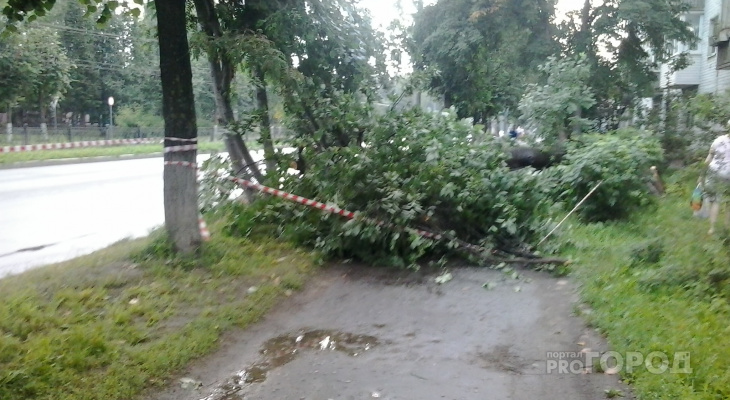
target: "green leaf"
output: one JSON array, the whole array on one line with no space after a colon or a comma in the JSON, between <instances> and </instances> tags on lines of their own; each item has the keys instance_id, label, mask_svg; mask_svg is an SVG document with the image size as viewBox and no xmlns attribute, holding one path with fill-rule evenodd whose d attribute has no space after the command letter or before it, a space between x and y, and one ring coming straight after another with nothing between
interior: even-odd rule
<instances>
[{"instance_id":1,"label":"green leaf","mask_svg":"<svg viewBox=\"0 0 730 400\"><path fill-rule=\"evenodd\" d=\"M435 282L438 284L443 284L448 282L453 279L453 277L451 273L447 272L435 278Z\"/></svg>"}]
</instances>

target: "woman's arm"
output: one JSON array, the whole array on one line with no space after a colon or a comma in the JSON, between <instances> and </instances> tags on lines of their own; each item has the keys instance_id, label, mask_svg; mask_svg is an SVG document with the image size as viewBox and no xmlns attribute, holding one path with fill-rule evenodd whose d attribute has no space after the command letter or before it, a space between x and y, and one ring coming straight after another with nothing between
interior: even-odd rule
<instances>
[{"instance_id":1,"label":"woman's arm","mask_svg":"<svg viewBox=\"0 0 730 400\"><path fill-rule=\"evenodd\" d=\"M714 141L710 148L708 155L705 160L705 164L708 166L714 157L715 151L715 144Z\"/></svg>"}]
</instances>

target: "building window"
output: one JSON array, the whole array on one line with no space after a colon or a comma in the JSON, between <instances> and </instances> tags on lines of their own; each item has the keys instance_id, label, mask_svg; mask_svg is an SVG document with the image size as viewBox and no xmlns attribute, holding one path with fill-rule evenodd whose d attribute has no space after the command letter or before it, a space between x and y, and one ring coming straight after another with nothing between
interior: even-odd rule
<instances>
[{"instance_id":1,"label":"building window","mask_svg":"<svg viewBox=\"0 0 730 400\"><path fill-rule=\"evenodd\" d=\"M692 32L695 34L696 40L695 44L689 46L689 50L696 52L699 48L699 43L701 40L701 25L702 15L698 14L693 14L688 16L688 20L687 21Z\"/></svg>"}]
</instances>

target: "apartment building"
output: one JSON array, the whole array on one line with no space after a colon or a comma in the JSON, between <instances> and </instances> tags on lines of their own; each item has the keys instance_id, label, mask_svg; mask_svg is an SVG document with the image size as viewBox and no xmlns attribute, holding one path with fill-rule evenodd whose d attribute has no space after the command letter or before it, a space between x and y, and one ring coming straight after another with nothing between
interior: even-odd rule
<instances>
[{"instance_id":1,"label":"apartment building","mask_svg":"<svg viewBox=\"0 0 730 400\"><path fill-rule=\"evenodd\" d=\"M695 91L699 93L723 94L730 89L730 0L687 0L690 4L690 9L683 17L697 34L699 39L697 44L691 46L684 43L672 43L672 49L676 54L687 51L692 62L686 69L670 72L668 65L661 65L659 72L659 88L663 91L672 90Z\"/></svg>"}]
</instances>

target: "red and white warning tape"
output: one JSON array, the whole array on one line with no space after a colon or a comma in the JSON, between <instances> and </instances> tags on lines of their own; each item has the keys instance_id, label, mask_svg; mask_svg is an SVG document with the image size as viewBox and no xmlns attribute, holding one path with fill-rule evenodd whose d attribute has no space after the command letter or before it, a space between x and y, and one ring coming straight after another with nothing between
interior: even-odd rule
<instances>
[{"instance_id":1,"label":"red and white warning tape","mask_svg":"<svg viewBox=\"0 0 730 400\"><path fill-rule=\"evenodd\" d=\"M164 148L164 153L179 152L197 150L197 144L189 144L191 145L170 146Z\"/></svg>"},{"instance_id":2,"label":"red and white warning tape","mask_svg":"<svg viewBox=\"0 0 730 400\"><path fill-rule=\"evenodd\" d=\"M139 144L160 143L160 139L114 139L112 140L107 140L87 141L63 143L36 144L32 145L24 145L0 147L0 153L5 153L31 151L63 149L110 146L129 144Z\"/></svg>"},{"instance_id":3,"label":"red and white warning tape","mask_svg":"<svg viewBox=\"0 0 730 400\"><path fill-rule=\"evenodd\" d=\"M197 170L197 163L185 161L164 161L164 165L181 166L193 168Z\"/></svg>"},{"instance_id":4,"label":"red and white warning tape","mask_svg":"<svg viewBox=\"0 0 730 400\"><path fill-rule=\"evenodd\" d=\"M209 241L211 236L202 214L199 214L198 219L198 225L202 241ZM164 148L164 153L188 151L197 149L197 144L189 144L191 145L169 146ZM182 161L170 161L166 160L163 165L170 166L180 166L188 168L192 168L198 171L198 166L196 162ZM197 142L197 138L187 139L183 138L165 137L164 140L183 142Z\"/></svg>"},{"instance_id":5,"label":"red and white warning tape","mask_svg":"<svg viewBox=\"0 0 730 400\"><path fill-rule=\"evenodd\" d=\"M203 215L199 215L198 221L201 237L203 241L209 241L210 239L210 233L204 220L202 216Z\"/></svg>"},{"instance_id":6,"label":"red and white warning tape","mask_svg":"<svg viewBox=\"0 0 730 400\"><path fill-rule=\"evenodd\" d=\"M239 184L259 191L268 194L301 204L322 210L322 211L340 215L348 219L353 219L357 216L354 212L342 209L338 207L326 204L262 185L243 179L235 177L229 177L229 179ZM459 239L449 237L445 235L418 229L406 227L401 229L435 241L446 239L454 241L461 247L480 253L486 251L483 248L463 241ZM367 218L361 218L361 220L381 226L391 227L397 229L398 227L392 224Z\"/></svg>"}]
</instances>

